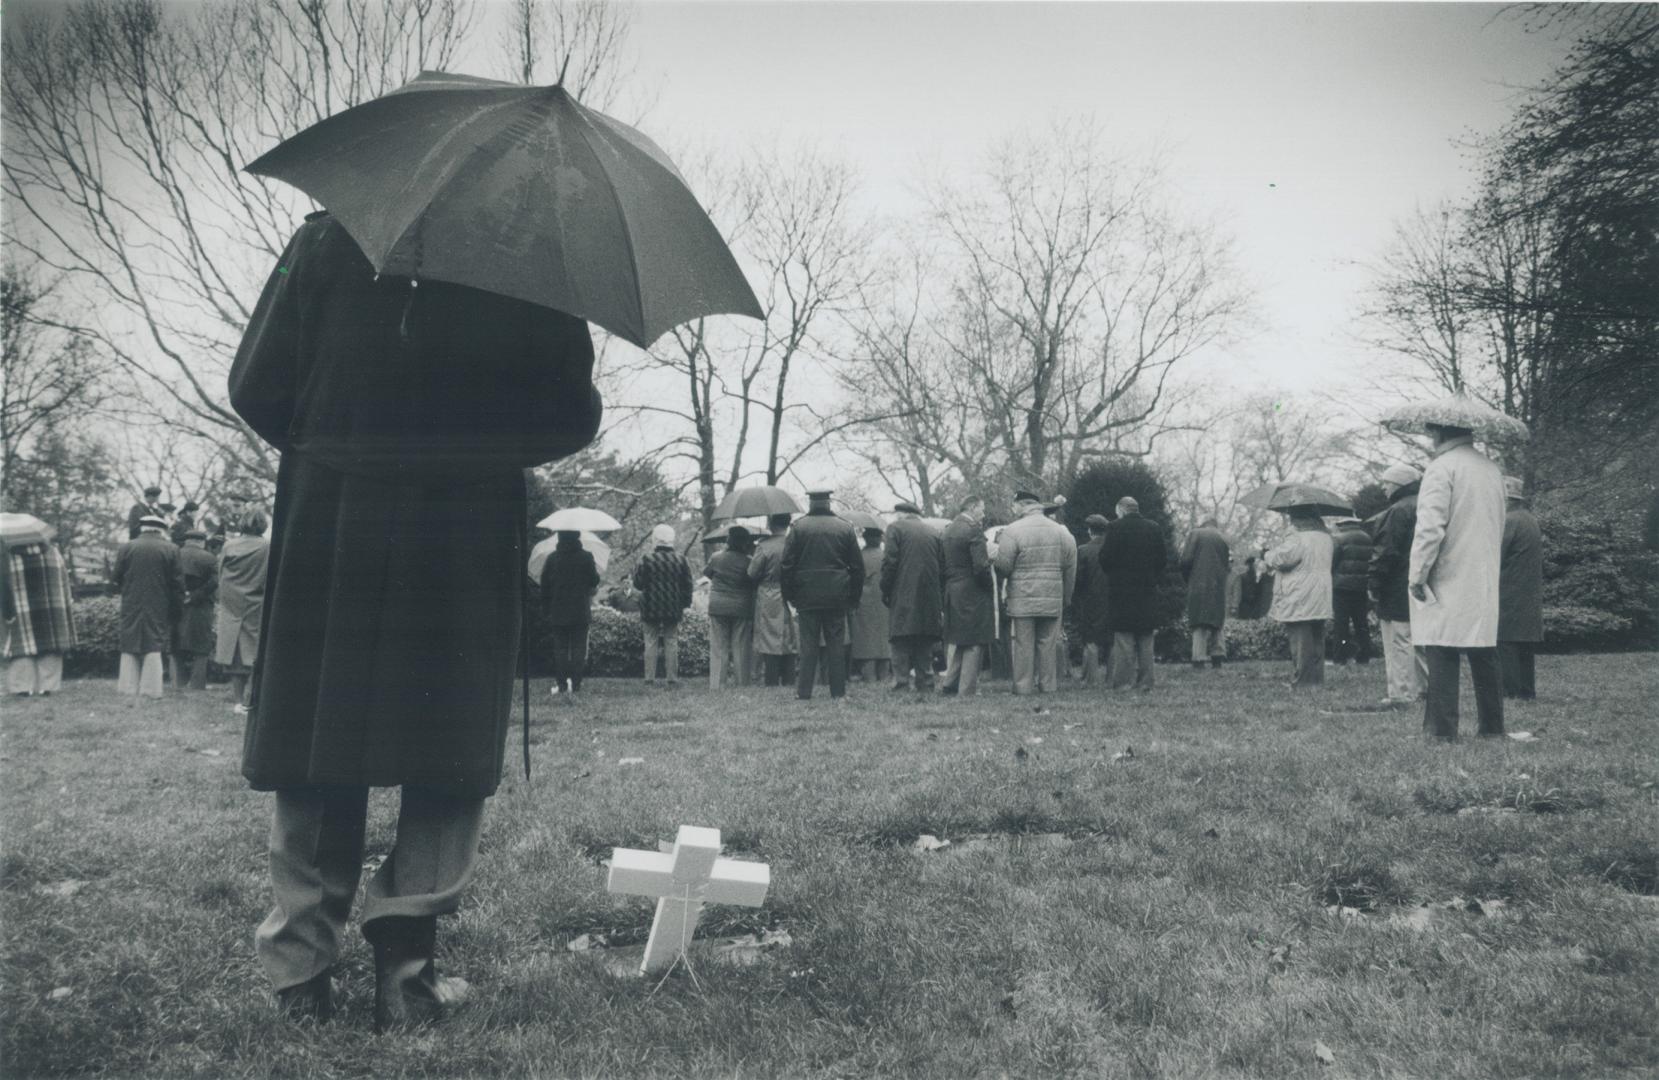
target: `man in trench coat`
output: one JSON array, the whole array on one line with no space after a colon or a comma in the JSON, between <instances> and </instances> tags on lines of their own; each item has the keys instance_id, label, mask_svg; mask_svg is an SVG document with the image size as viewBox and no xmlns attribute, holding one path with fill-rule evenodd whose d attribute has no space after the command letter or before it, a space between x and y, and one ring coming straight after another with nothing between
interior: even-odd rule
<instances>
[{"instance_id":1,"label":"man in trench coat","mask_svg":"<svg viewBox=\"0 0 1659 1080\"><path fill-rule=\"evenodd\" d=\"M770 515L767 522L769 535L758 544L747 571L756 591L753 636L753 648L760 661L764 684L769 687L785 685L793 678L793 663L798 644L792 613L784 599L782 584L782 562L786 539L793 521L789 513Z\"/></svg>"},{"instance_id":2,"label":"man in trench coat","mask_svg":"<svg viewBox=\"0 0 1659 1080\"><path fill-rule=\"evenodd\" d=\"M121 545L113 569L113 581L121 597L120 628L120 665L118 692L126 696L160 698L163 692L163 654L170 646L173 627L183 611L185 588L178 548L167 539L165 519L147 515L140 519L140 536Z\"/></svg>"},{"instance_id":3,"label":"man in trench coat","mask_svg":"<svg viewBox=\"0 0 1659 1080\"><path fill-rule=\"evenodd\" d=\"M1464 428L1428 424L1435 455L1423 475L1417 502L1417 516L1409 567L1410 621L1414 645L1424 648L1429 672L1423 727L1428 735L1449 739L1458 736L1459 655L1467 656L1475 693L1479 735L1493 737L1504 734L1502 686L1497 646L1501 561L1505 508L1503 477L1497 465L1473 447L1473 432Z\"/></svg>"},{"instance_id":4,"label":"man in trench coat","mask_svg":"<svg viewBox=\"0 0 1659 1080\"><path fill-rule=\"evenodd\" d=\"M183 610L176 623L173 641L173 678L176 688L206 689L208 667L214 647L214 617L218 585L218 560L206 550L206 533L192 527L184 534L180 552L180 565L185 587Z\"/></svg>"},{"instance_id":5,"label":"man in trench coat","mask_svg":"<svg viewBox=\"0 0 1659 1080\"><path fill-rule=\"evenodd\" d=\"M1186 620L1191 631L1191 661L1194 669L1202 669L1206 660L1215 668L1222 666L1226 651L1223 634L1227 605L1227 589L1230 567L1230 547L1215 518L1207 518L1188 537L1181 552L1180 569L1187 586Z\"/></svg>"},{"instance_id":6,"label":"man in trench coat","mask_svg":"<svg viewBox=\"0 0 1659 1080\"><path fill-rule=\"evenodd\" d=\"M885 551L880 570L880 589L883 603L888 607L894 690L910 689L913 669L915 690L931 692L933 685L933 655L942 631L943 603L943 546L940 534L922 521L919 509L907 501L895 505L896 518L886 530Z\"/></svg>"},{"instance_id":7,"label":"man in trench coat","mask_svg":"<svg viewBox=\"0 0 1659 1080\"><path fill-rule=\"evenodd\" d=\"M1110 654L1111 633L1107 628L1107 578L1099 563L1099 555L1108 521L1102 514L1091 514L1084 520L1090 539L1078 547L1076 583L1071 607L1073 624L1083 643L1083 677L1086 685L1095 686L1104 679L1103 666Z\"/></svg>"},{"instance_id":8,"label":"man in trench coat","mask_svg":"<svg viewBox=\"0 0 1659 1080\"><path fill-rule=\"evenodd\" d=\"M1126 495L1116 504L1117 518L1107 526L1098 560L1107 577L1108 627L1113 633L1110 686L1118 690L1134 682L1137 689L1149 692L1154 686L1154 633L1158 626L1157 589L1165 568L1168 554L1161 528L1140 514L1137 500Z\"/></svg>"},{"instance_id":9,"label":"man in trench coat","mask_svg":"<svg viewBox=\"0 0 1659 1080\"><path fill-rule=\"evenodd\" d=\"M1530 701L1536 697L1534 656L1537 644L1544 639L1542 600L1544 558L1541 532L1536 518L1528 506L1520 477L1506 477L1504 481L1507 504L1502 543L1498 639L1504 697Z\"/></svg>"},{"instance_id":10,"label":"man in trench coat","mask_svg":"<svg viewBox=\"0 0 1659 1080\"><path fill-rule=\"evenodd\" d=\"M464 981L438 977L434 963L437 915L454 911L473 872L485 803L500 781L521 637L527 503L524 469L572 454L592 441L602 417L588 327L576 317L507 297L448 283L379 275L340 223L323 211L309 216L284 251L252 314L229 376L230 404L255 432L280 451L262 628L244 746L243 772L255 789L276 793L269 863L276 903L255 935L256 953L286 1014L325 1020L334 1009L329 981L361 875L369 788L402 788L395 846L368 883L361 928L375 950L377 1028L437 1019L465 993Z\"/></svg>"},{"instance_id":11,"label":"man in trench coat","mask_svg":"<svg viewBox=\"0 0 1659 1080\"><path fill-rule=\"evenodd\" d=\"M942 694L976 695L979 677L989 647L997 638L991 561L984 532L984 501L977 496L964 501L942 537L943 574L945 585L943 623L943 637L951 653L939 688Z\"/></svg>"},{"instance_id":12,"label":"man in trench coat","mask_svg":"<svg viewBox=\"0 0 1659 1080\"><path fill-rule=\"evenodd\" d=\"M832 699L845 696L846 670L845 633L847 612L859 605L864 584L864 565L854 527L833 514L828 490L809 492L809 512L796 521L786 537L782 559L781 576L783 599L795 609L799 620L799 655L796 696L803 700L811 698L820 650L825 654Z\"/></svg>"}]
</instances>

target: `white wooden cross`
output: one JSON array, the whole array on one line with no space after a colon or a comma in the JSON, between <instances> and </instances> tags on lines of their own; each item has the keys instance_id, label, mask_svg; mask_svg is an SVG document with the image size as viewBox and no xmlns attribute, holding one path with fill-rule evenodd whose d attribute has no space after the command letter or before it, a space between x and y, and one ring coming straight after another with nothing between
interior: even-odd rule
<instances>
[{"instance_id":1,"label":"white wooden cross","mask_svg":"<svg viewBox=\"0 0 1659 1080\"><path fill-rule=\"evenodd\" d=\"M692 941L704 902L761 906L770 883L767 864L720 858L721 841L718 829L681 825L671 853L618 848L613 849L607 881L607 891L658 897L658 903L640 970L642 974L663 971L683 956Z\"/></svg>"}]
</instances>

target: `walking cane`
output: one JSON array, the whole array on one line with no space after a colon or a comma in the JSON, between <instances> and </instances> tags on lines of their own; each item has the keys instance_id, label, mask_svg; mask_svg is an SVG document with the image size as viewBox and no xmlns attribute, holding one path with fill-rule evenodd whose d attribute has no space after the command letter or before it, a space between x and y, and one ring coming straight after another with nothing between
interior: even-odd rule
<instances>
[{"instance_id":1,"label":"walking cane","mask_svg":"<svg viewBox=\"0 0 1659 1080\"><path fill-rule=\"evenodd\" d=\"M1000 631L999 588L995 566L993 565L990 569L992 583L993 621L994 638L1000 642Z\"/></svg>"}]
</instances>

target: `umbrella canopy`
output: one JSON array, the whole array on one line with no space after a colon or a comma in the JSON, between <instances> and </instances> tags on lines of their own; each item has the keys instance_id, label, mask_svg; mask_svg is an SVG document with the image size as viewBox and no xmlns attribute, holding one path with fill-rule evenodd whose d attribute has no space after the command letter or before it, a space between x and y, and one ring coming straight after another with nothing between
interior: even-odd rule
<instances>
[{"instance_id":1,"label":"umbrella canopy","mask_svg":"<svg viewBox=\"0 0 1659 1080\"><path fill-rule=\"evenodd\" d=\"M50 541L55 535L55 529L43 521L31 515L22 513L0 512L0 541L17 546Z\"/></svg>"},{"instance_id":2,"label":"umbrella canopy","mask_svg":"<svg viewBox=\"0 0 1659 1080\"><path fill-rule=\"evenodd\" d=\"M623 526L613 518L601 510L578 507L570 507L557 511L538 522L538 527L556 532L571 531L593 533L619 530Z\"/></svg>"},{"instance_id":3,"label":"umbrella canopy","mask_svg":"<svg viewBox=\"0 0 1659 1080\"><path fill-rule=\"evenodd\" d=\"M1352 515L1353 509L1348 499L1333 491L1318 485L1285 481L1266 483L1239 499L1239 504L1252 508L1285 511L1296 509L1312 510L1321 515Z\"/></svg>"},{"instance_id":4,"label":"umbrella canopy","mask_svg":"<svg viewBox=\"0 0 1659 1080\"><path fill-rule=\"evenodd\" d=\"M528 563L528 573L532 581L539 582L545 562L557 545L557 536L545 538L532 548ZM604 541L591 533L584 532L581 536L583 546L593 555L598 573L603 574L607 571L610 555L610 548Z\"/></svg>"},{"instance_id":5,"label":"umbrella canopy","mask_svg":"<svg viewBox=\"0 0 1659 1080\"><path fill-rule=\"evenodd\" d=\"M1466 395L1461 393L1434 400L1410 404L1395 409L1382 419L1383 425L1402 433L1425 434L1427 424L1469 429L1485 442L1518 441L1530 438L1528 428L1523 422Z\"/></svg>"},{"instance_id":6,"label":"umbrella canopy","mask_svg":"<svg viewBox=\"0 0 1659 1080\"><path fill-rule=\"evenodd\" d=\"M885 532L886 524L882 519L871 513L855 510L845 509L838 512L838 516L860 530L872 529Z\"/></svg>"},{"instance_id":7,"label":"umbrella canopy","mask_svg":"<svg viewBox=\"0 0 1659 1080\"><path fill-rule=\"evenodd\" d=\"M724 519L750 517L762 517L784 513L795 514L800 512L799 506L791 496L780 488L766 484L752 487L731 490L721 502L713 515L715 519Z\"/></svg>"},{"instance_id":8,"label":"umbrella canopy","mask_svg":"<svg viewBox=\"0 0 1659 1080\"><path fill-rule=\"evenodd\" d=\"M246 167L248 172L284 180L315 198L343 225L379 273L452 282L514 297L581 317L643 348L673 326L707 314L728 313L764 317L757 300L722 237L660 147L634 128L578 104L561 86L531 87L441 72L425 72L396 92L331 116L288 139Z\"/></svg>"}]
</instances>

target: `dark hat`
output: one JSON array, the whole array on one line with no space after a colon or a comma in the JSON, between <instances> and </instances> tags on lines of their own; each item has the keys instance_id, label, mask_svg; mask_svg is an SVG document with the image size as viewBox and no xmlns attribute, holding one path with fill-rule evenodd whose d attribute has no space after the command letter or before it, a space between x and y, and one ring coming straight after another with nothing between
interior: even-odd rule
<instances>
[{"instance_id":1,"label":"dark hat","mask_svg":"<svg viewBox=\"0 0 1659 1080\"><path fill-rule=\"evenodd\" d=\"M159 497L162 491L162 489L158 486L149 486L143 489L143 495L154 497Z\"/></svg>"},{"instance_id":2,"label":"dark hat","mask_svg":"<svg viewBox=\"0 0 1659 1080\"><path fill-rule=\"evenodd\" d=\"M744 526L739 524L734 524L728 528L726 535L727 541L733 543L747 539L751 536L750 530Z\"/></svg>"},{"instance_id":3,"label":"dark hat","mask_svg":"<svg viewBox=\"0 0 1659 1080\"><path fill-rule=\"evenodd\" d=\"M171 511L175 509L175 504L168 502L162 502L157 504L159 508L165 511Z\"/></svg>"},{"instance_id":4,"label":"dark hat","mask_svg":"<svg viewBox=\"0 0 1659 1080\"><path fill-rule=\"evenodd\" d=\"M806 493L810 499L828 499L833 493L833 489L829 488L822 488L808 491Z\"/></svg>"},{"instance_id":5,"label":"dark hat","mask_svg":"<svg viewBox=\"0 0 1659 1080\"><path fill-rule=\"evenodd\" d=\"M1020 490L1015 493L1014 498L1014 502L1041 502L1040 497L1032 492L1024 490Z\"/></svg>"},{"instance_id":6,"label":"dark hat","mask_svg":"<svg viewBox=\"0 0 1659 1080\"><path fill-rule=\"evenodd\" d=\"M182 509L185 511L193 511L200 508L198 503L192 499L193 500L187 500Z\"/></svg>"},{"instance_id":7,"label":"dark hat","mask_svg":"<svg viewBox=\"0 0 1659 1080\"><path fill-rule=\"evenodd\" d=\"M921 514L919 507L908 501L900 501L895 504L894 509L894 513L908 513Z\"/></svg>"},{"instance_id":8,"label":"dark hat","mask_svg":"<svg viewBox=\"0 0 1659 1080\"><path fill-rule=\"evenodd\" d=\"M198 529L189 529L184 535L184 539L189 540L207 540L207 534L204 530Z\"/></svg>"},{"instance_id":9,"label":"dark hat","mask_svg":"<svg viewBox=\"0 0 1659 1080\"><path fill-rule=\"evenodd\" d=\"M1108 519L1100 514L1091 514L1085 520L1085 525L1091 529L1100 530L1104 530L1109 523Z\"/></svg>"}]
</instances>

